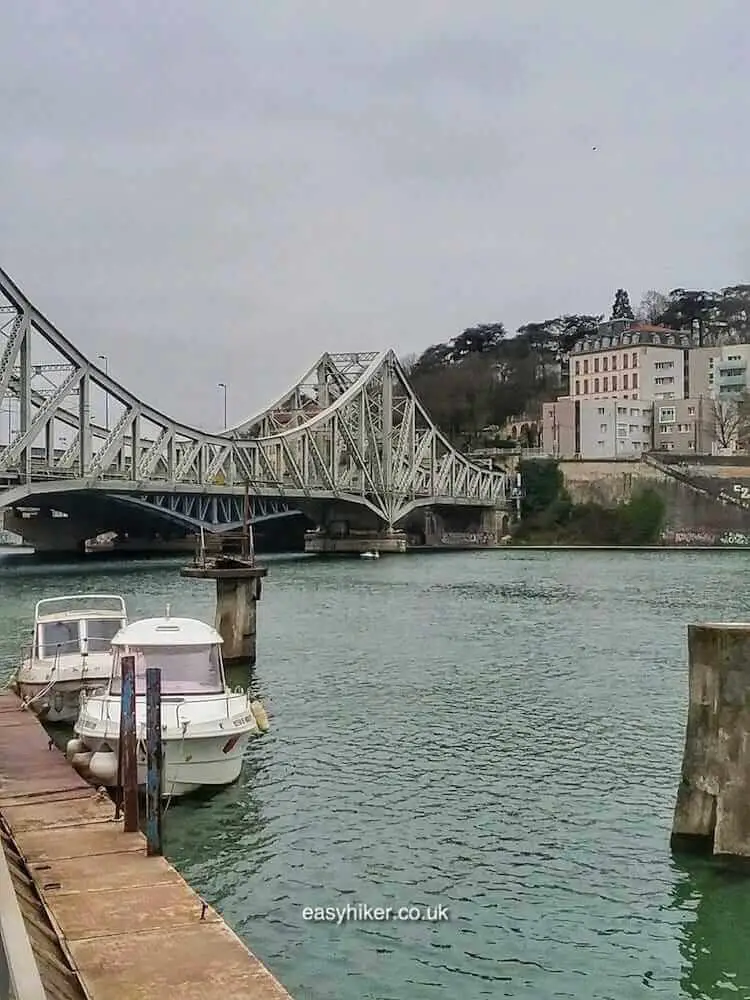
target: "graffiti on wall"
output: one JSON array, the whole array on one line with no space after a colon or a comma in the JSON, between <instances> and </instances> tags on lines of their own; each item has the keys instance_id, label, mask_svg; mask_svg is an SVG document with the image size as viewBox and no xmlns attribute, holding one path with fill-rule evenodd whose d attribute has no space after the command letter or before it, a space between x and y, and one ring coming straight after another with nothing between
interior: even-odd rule
<instances>
[{"instance_id":1,"label":"graffiti on wall","mask_svg":"<svg viewBox=\"0 0 750 1000\"><path fill-rule=\"evenodd\" d=\"M735 483L732 487L731 491L721 490L717 497L721 502L734 504L743 508L750 508L750 487L740 483Z\"/></svg>"},{"instance_id":2,"label":"graffiti on wall","mask_svg":"<svg viewBox=\"0 0 750 1000\"><path fill-rule=\"evenodd\" d=\"M741 532L724 532L719 539L719 544L730 546L750 546L750 534L746 534Z\"/></svg>"},{"instance_id":3,"label":"graffiti on wall","mask_svg":"<svg viewBox=\"0 0 750 1000\"><path fill-rule=\"evenodd\" d=\"M703 546L711 546L716 544L716 536L715 532L703 529L695 530L683 530L664 534L662 540L666 545Z\"/></svg>"}]
</instances>

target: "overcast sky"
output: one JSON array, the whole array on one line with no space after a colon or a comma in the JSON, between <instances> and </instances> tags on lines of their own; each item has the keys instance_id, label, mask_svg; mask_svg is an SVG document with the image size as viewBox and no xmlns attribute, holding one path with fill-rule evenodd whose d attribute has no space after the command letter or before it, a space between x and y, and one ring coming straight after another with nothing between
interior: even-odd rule
<instances>
[{"instance_id":1,"label":"overcast sky","mask_svg":"<svg viewBox=\"0 0 750 1000\"><path fill-rule=\"evenodd\" d=\"M627 286L635 303L648 288L717 287L748 279L750 263L749 77L750 5L747 0L259 0L222 0L3 0L0 51L2 110L0 173L0 263L39 307L86 353L109 355L111 373L147 401L198 427L222 424L221 380L229 383L229 422L254 412L281 392L323 351L393 348L403 354L448 339L470 324L502 320L509 329L564 312L608 311L617 286Z\"/></svg>"}]
</instances>

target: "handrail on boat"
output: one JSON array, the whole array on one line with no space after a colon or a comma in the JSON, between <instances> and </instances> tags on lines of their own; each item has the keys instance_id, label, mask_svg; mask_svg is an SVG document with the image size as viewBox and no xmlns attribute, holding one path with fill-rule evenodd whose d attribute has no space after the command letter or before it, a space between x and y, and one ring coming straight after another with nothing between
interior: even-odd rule
<instances>
[{"instance_id":1,"label":"handrail on boat","mask_svg":"<svg viewBox=\"0 0 750 1000\"><path fill-rule=\"evenodd\" d=\"M74 601L78 602L90 600L101 600L114 601L118 602L118 609L113 608L109 609L100 609L110 611L114 614L119 610L123 613L123 616L127 616L127 611L124 599L120 594L103 594L69 594L43 599L37 602L35 606L35 618L39 617L40 611L43 607L52 604L68 601ZM90 607L82 610L95 610Z\"/></svg>"}]
</instances>

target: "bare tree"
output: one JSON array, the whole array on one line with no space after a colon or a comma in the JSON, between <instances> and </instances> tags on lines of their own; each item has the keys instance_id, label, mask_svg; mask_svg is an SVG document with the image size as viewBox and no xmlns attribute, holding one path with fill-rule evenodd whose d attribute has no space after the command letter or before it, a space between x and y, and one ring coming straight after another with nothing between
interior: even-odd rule
<instances>
[{"instance_id":1,"label":"bare tree","mask_svg":"<svg viewBox=\"0 0 750 1000\"><path fill-rule=\"evenodd\" d=\"M636 317L637 321L650 324L658 324L668 305L668 298L662 293L655 290L650 290L644 294L636 311Z\"/></svg>"},{"instance_id":2,"label":"bare tree","mask_svg":"<svg viewBox=\"0 0 750 1000\"><path fill-rule=\"evenodd\" d=\"M723 450L735 450L746 451L750 442L750 397L745 393L741 397L727 400L715 400L712 405L712 418L714 438L716 445Z\"/></svg>"}]
</instances>

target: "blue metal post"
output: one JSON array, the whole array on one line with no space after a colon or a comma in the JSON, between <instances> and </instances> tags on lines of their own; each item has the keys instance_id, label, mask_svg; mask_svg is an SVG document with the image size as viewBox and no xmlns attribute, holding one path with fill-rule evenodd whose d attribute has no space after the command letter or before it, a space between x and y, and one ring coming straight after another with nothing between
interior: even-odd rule
<instances>
[{"instance_id":1,"label":"blue metal post","mask_svg":"<svg viewBox=\"0 0 750 1000\"><path fill-rule=\"evenodd\" d=\"M162 822L163 748L161 733L161 670L155 666L146 669L146 714L147 748L146 812L147 855L162 855Z\"/></svg>"},{"instance_id":2,"label":"blue metal post","mask_svg":"<svg viewBox=\"0 0 750 1000\"><path fill-rule=\"evenodd\" d=\"M136 735L135 660L133 655L121 657L121 685L120 737L122 772L120 778L123 790L124 810L124 832L138 832L138 792Z\"/></svg>"}]
</instances>

